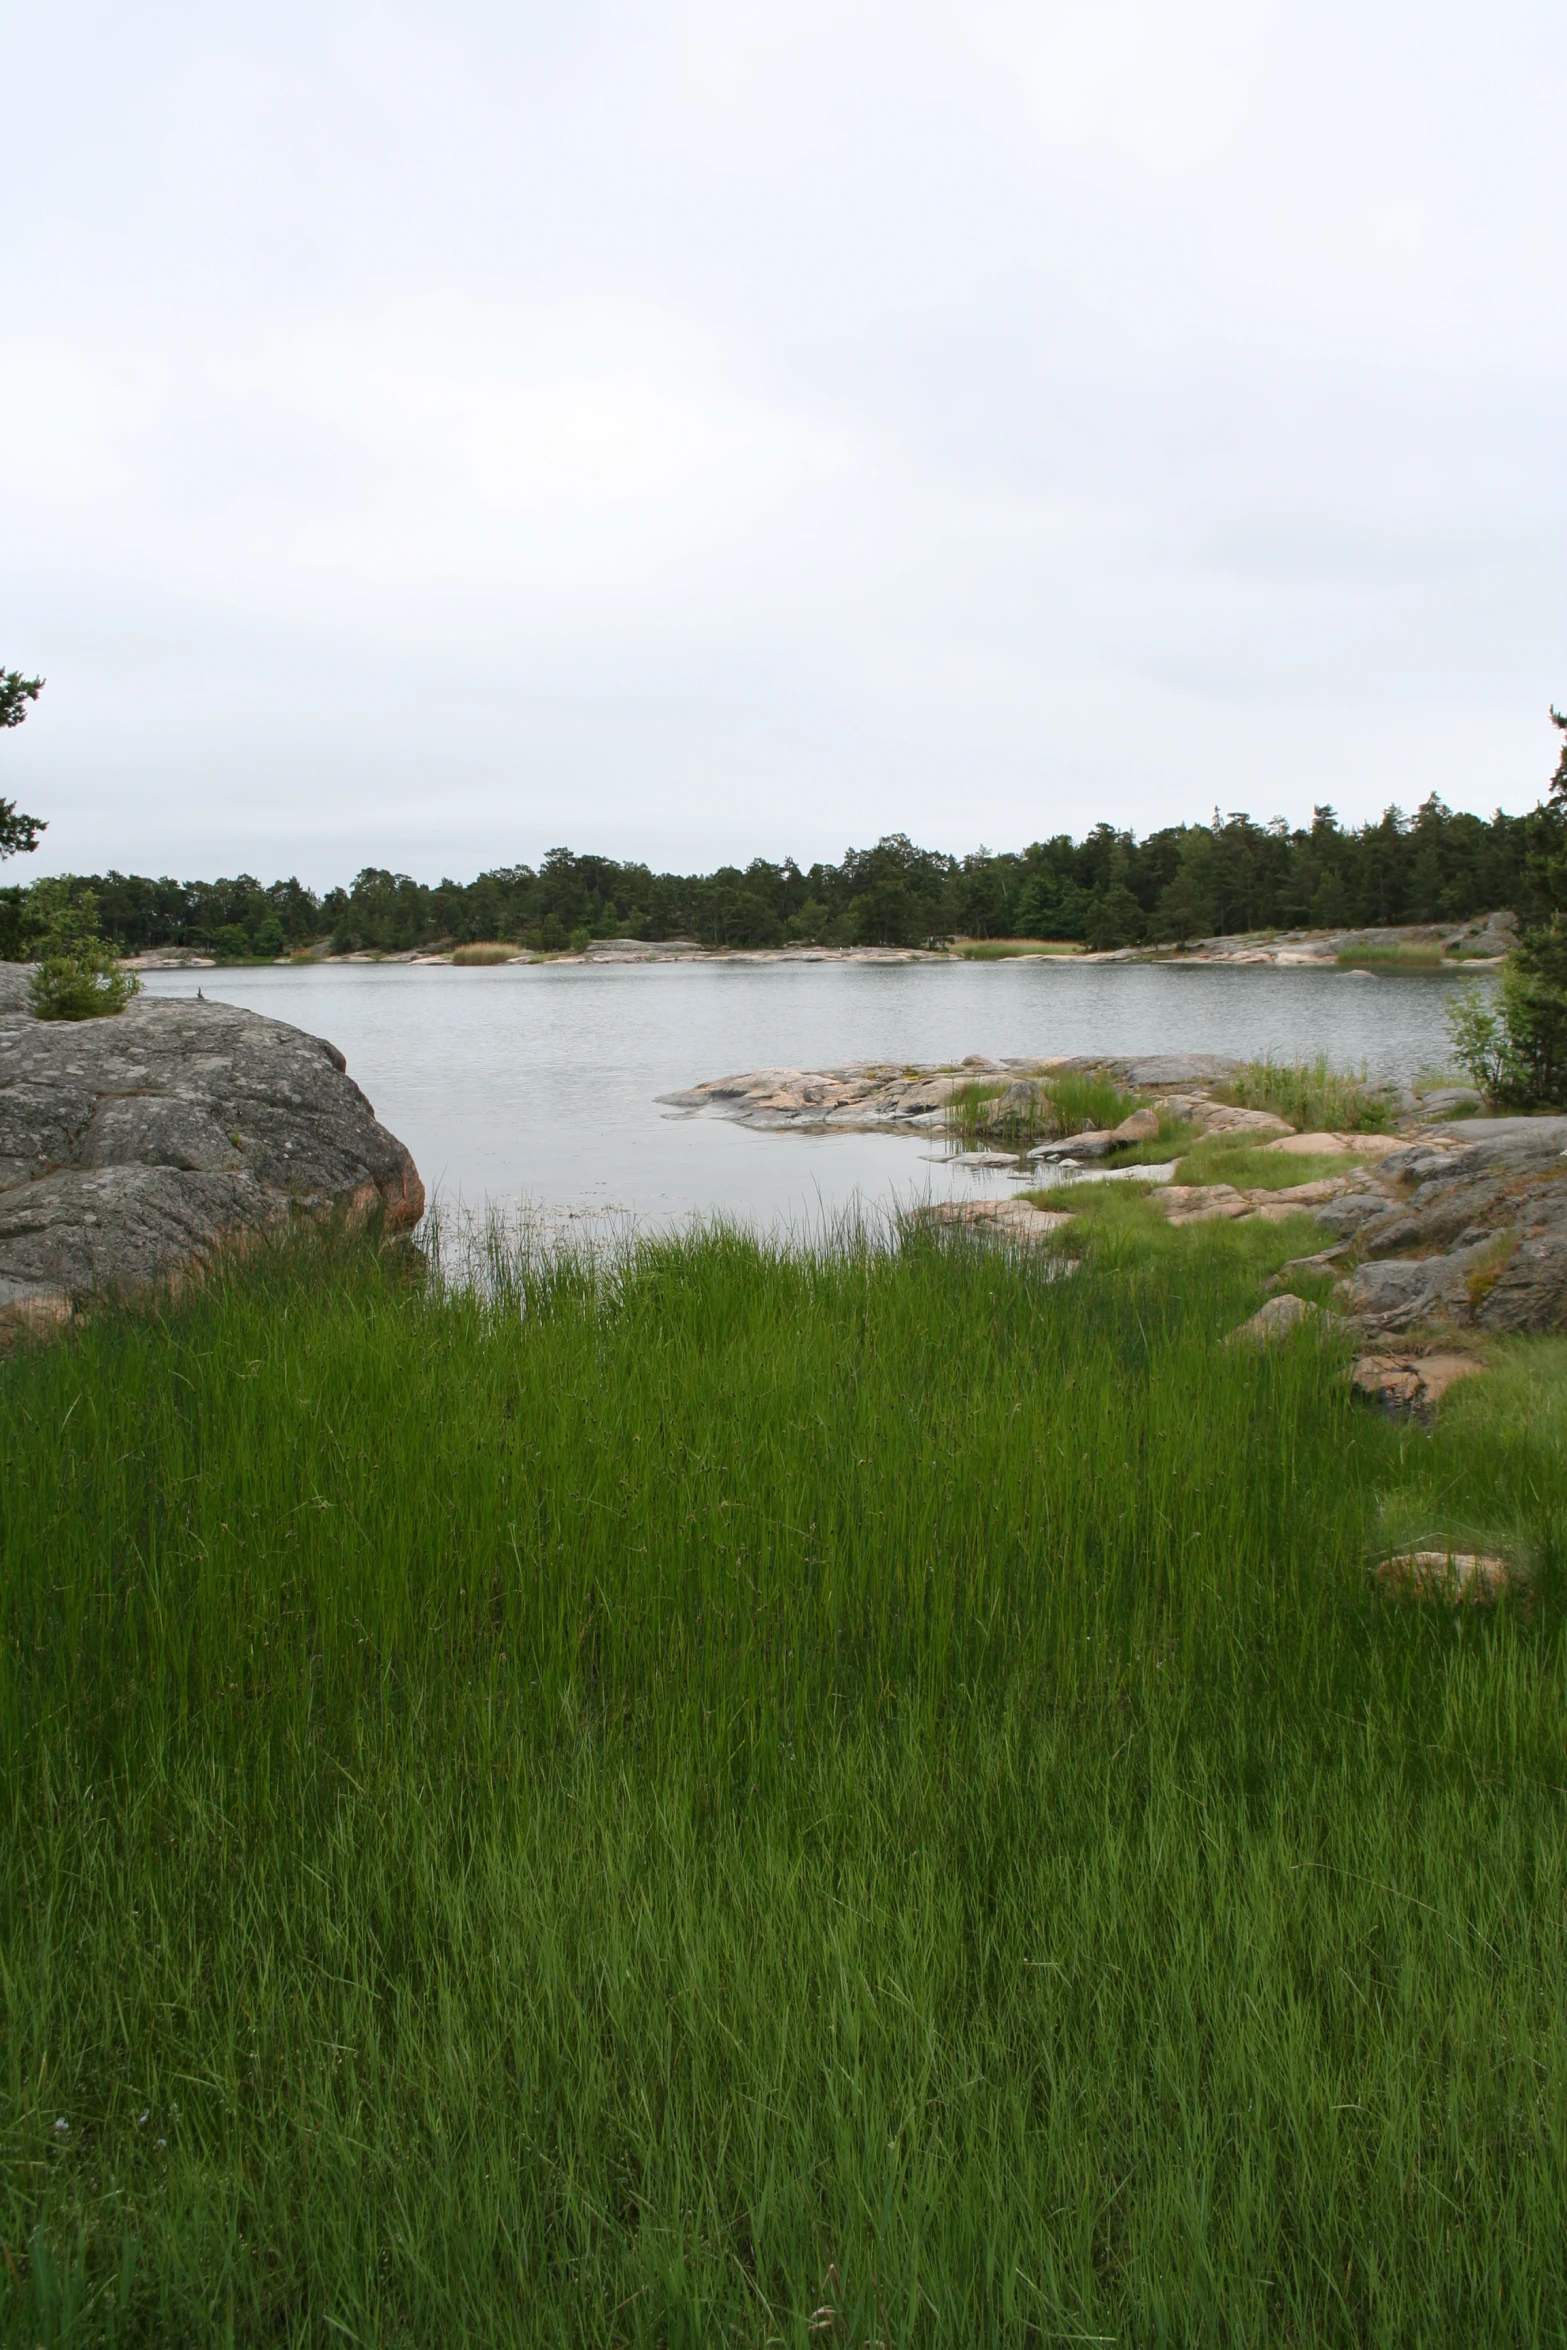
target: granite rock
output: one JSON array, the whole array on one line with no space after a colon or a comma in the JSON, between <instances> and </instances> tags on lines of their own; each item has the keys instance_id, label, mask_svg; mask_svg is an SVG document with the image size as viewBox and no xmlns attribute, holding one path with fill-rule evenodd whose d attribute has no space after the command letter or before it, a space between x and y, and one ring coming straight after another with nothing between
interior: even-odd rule
<instances>
[{"instance_id":1,"label":"granite rock","mask_svg":"<svg viewBox=\"0 0 1567 2350\"><path fill-rule=\"evenodd\" d=\"M424 1211L423 1187L408 1150L379 1123L335 1046L282 1023L220 1003L139 996L117 1017L78 1023L37 1021L30 1010L25 967L0 965L0 1314L40 1321L62 1318L88 1292L129 1290L179 1271L239 1234L276 1226L296 1211L345 1213L355 1221L379 1210L391 1230L411 1226Z\"/></svg>"}]
</instances>

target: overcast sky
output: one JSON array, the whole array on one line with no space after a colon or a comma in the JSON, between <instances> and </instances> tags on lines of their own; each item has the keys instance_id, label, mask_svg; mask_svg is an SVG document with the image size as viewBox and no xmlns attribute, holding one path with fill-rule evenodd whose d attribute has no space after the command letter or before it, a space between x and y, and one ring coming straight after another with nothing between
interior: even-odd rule
<instances>
[{"instance_id":1,"label":"overcast sky","mask_svg":"<svg viewBox=\"0 0 1567 2350\"><path fill-rule=\"evenodd\" d=\"M1532 806L1555 762L1546 704L1567 701L1567 12L1558 0L1037 0L1035 5L864 0L558 0L160 5L157 0L12 0L5 19L5 297L0 325L0 661L48 675L29 723L0 739L0 790L51 821L44 854L5 876L69 867L339 878L372 861L435 878L570 845L691 867L754 854L834 857L893 828L951 850L1241 809L1302 819L1323 799L1353 819L1439 791L1456 807Z\"/></svg>"}]
</instances>

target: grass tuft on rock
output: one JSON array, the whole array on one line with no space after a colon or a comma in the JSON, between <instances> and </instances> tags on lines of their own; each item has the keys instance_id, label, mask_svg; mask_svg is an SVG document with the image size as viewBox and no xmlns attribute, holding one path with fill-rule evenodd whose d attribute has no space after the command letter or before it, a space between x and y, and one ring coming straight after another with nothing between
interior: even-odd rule
<instances>
[{"instance_id":1,"label":"grass tuft on rock","mask_svg":"<svg viewBox=\"0 0 1567 2350\"><path fill-rule=\"evenodd\" d=\"M1265 1059L1248 1062L1224 1087L1214 1089L1217 1098L1245 1108L1269 1111L1303 1132L1385 1131L1393 1124L1394 1107L1386 1095L1360 1078L1334 1070L1324 1054L1314 1062L1289 1064Z\"/></svg>"}]
</instances>

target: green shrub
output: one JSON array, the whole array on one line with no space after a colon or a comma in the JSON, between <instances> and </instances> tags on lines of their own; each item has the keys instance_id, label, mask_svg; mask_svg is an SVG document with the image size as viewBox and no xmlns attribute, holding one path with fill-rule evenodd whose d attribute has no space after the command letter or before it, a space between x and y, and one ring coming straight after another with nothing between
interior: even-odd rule
<instances>
[{"instance_id":1,"label":"green shrub","mask_svg":"<svg viewBox=\"0 0 1567 2350\"><path fill-rule=\"evenodd\" d=\"M1500 1106L1522 1109L1562 1106L1567 1100L1567 920L1558 914L1549 925L1527 932L1496 986L1474 985L1449 1007L1448 1021L1455 1057L1474 1083Z\"/></svg>"},{"instance_id":2,"label":"green shrub","mask_svg":"<svg viewBox=\"0 0 1567 2350\"><path fill-rule=\"evenodd\" d=\"M29 894L25 920L26 943L37 966L29 985L34 1013L38 1018L75 1020L119 1014L139 988L139 979L123 967L98 928L96 895L86 890L73 893L70 880L63 878L38 883Z\"/></svg>"}]
</instances>

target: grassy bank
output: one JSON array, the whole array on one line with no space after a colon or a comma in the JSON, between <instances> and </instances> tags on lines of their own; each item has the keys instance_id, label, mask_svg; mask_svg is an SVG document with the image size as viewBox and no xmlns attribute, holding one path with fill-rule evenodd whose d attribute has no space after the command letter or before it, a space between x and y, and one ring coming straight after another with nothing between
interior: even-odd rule
<instances>
[{"instance_id":1,"label":"grassy bank","mask_svg":"<svg viewBox=\"0 0 1567 2350\"><path fill-rule=\"evenodd\" d=\"M1085 950L1082 941L1038 938L1011 939L959 939L954 942L954 951L968 961L988 961L1045 956L1070 956L1082 954Z\"/></svg>"},{"instance_id":2,"label":"grassy bank","mask_svg":"<svg viewBox=\"0 0 1567 2350\"><path fill-rule=\"evenodd\" d=\"M123 1312L0 1364L5 2122L0 2140L0 2337L7 2343L1519 2342L1567 2327L1567 2111L1560 1569L1567 1524L1561 1348L1523 1349L1424 1437L1352 1406L1336 1353L1306 1339L1257 1359L1221 1342L1311 1227L1200 1228L1158 1257L1106 1224L1065 1282L1040 1263L931 1245L796 1256L719 1234L594 1269L560 1260L503 1267L489 1295L444 1296L367 1246L263 1256L160 1316ZM1483 1618L1379 1602L1365 1568L1387 1530L1455 1518L1534 1566L1536 1604Z\"/></svg>"},{"instance_id":3,"label":"grassy bank","mask_svg":"<svg viewBox=\"0 0 1567 2350\"><path fill-rule=\"evenodd\" d=\"M1439 943L1396 942L1363 943L1339 949L1335 960L1340 969L1359 969L1382 972L1435 970L1450 967L1450 960Z\"/></svg>"}]
</instances>

